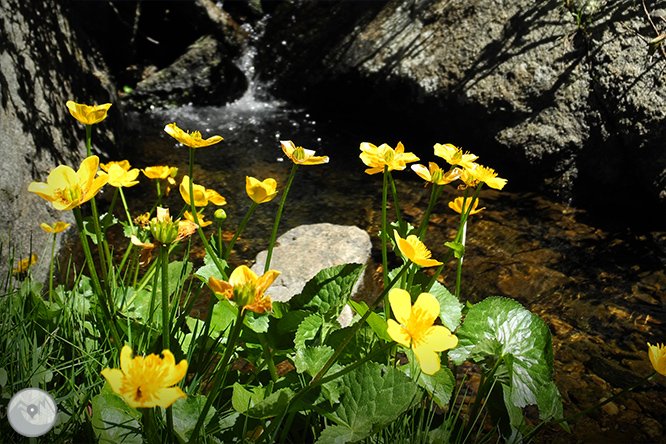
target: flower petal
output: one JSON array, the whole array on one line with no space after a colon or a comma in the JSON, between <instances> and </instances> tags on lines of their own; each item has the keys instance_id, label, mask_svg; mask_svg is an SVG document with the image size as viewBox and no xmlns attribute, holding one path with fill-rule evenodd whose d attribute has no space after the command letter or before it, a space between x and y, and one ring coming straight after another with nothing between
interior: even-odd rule
<instances>
[{"instance_id":1,"label":"flower petal","mask_svg":"<svg viewBox=\"0 0 666 444\"><path fill-rule=\"evenodd\" d=\"M186 398L186 394L177 386L175 387L162 388L153 393L154 397L152 402L153 406L145 405L145 407L150 407L159 406L165 408L170 406L178 399L182 398Z\"/></svg>"},{"instance_id":2,"label":"flower petal","mask_svg":"<svg viewBox=\"0 0 666 444\"><path fill-rule=\"evenodd\" d=\"M402 345L406 347L410 347L411 343L411 337L406 329L391 318L387 322L388 327L387 330L388 335L395 341Z\"/></svg>"},{"instance_id":3,"label":"flower petal","mask_svg":"<svg viewBox=\"0 0 666 444\"><path fill-rule=\"evenodd\" d=\"M421 293L418 297L415 303L411 309L411 313L413 317L417 317L419 322L425 325L432 325L434 321L440 314L440 305L437 299L431 293Z\"/></svg>"},{"instance_id":4,"label":"flower petal","mask_svg":"<svg viewBox=\"0 0 666 444\"><path fill-rule=\"evenodd\" d=\"M457 336L453 335L448 328L441 325L432 325L423 335L417 347L428 347L435 352L439 352L451 349L457 346L458 342Z\"/></svg>"},{"instance_id":5,"label":"flower petal","mask_svg":"<svg viewBox=\"0 0 666 444\"><path fill-rule=\"evenodd\" d=\"M274 270L270 270L257 279L256 284L256 288L255 297L260 298L271 284L273 283L280 273L280 272Z\"/></svg>"},{"instance_id":6,"label":"flower petal","mask_svg":"<svg viewBox=\"0 0 666 444\"><path fill-rule=\"evenodd\" d=\"M390 305L395 317L399 323L405 326L407 325L412 312L411 301L411 296L406 290L395 288L390 291L388 296Z\"/></svg>"},{"instance_id":7,"label":"flower petal","mask_svg":"<svg viewBox=\"0 0 666 444\"><path fill-rule=\"evenodd\" d=\"M423 372L428 375L432 375L439 371L441 366L439 354L435 353L432 349L426 346L427 347L413 347L413 351L416 356L420 366Z\"/></svg>"},{"instance_id":8,"label":"flower petal","mask_svg":"<svg viewBox=\"0 0 666 444\"><path fill-rule=\"evenodd\" d=\"M229 278L229 284L233 286L242 285L249 282L253 283L257 281L258 277L251 269L244 265L240 265L233 270Z\"/></svg>"},{"instance_id":9,"label":"flower petal","mask_svg":"<svg viewBox=\"0 0 666 444\"><path fill-rule=\"evenodd\" d=\"M116 393L120 393L121 388L123 384L124 375L122 371L118 369L105 368L101 372L102 376L107 380L112 390Z\"/></svg>"},{"instance_id":10,"label":"flower petal","mask_svg":"<svg viewBox=\"0 0 666 444\"><path fill-rule=\"evenodd\" d=\"M132 349L127 344L121 349L120 360L121 369L124 374L129 374L132 360Z\"/></svg>"},{"instance_id":11,"label":"flower petal","mask_svg":"<svg viewBox=\"0 0 666 444\"><path fill-rule=\"evenodd\" d=\"M176 384L186 376L187 372L188 364L185 359L181 360L179 364L175 366L175 358L171 351L167 349L162 351L163 358L161 366L164 372L163 375L163 379L161 385L169 387Z\"/></svg>"}]
</instances>

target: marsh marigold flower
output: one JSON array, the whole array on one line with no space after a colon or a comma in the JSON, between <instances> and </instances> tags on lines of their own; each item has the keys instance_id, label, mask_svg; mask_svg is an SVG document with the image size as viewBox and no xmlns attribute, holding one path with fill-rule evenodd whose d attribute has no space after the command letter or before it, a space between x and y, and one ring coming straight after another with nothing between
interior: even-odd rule
<instances>
[{"instance_id":1,"label":"marsh marigold flower","mask_svg":"<svg viewBox=\"0 0 666 444\"><path fill-rule=\"evenodd\" d=\"M197 215L198 223L199 221L199 226L203 228L210 225L214 222L210 221L204 222L205 217L203 213L198 212ZM189 221L193 223L195 223L193 215L190 211L185 211L183 215L184 218Z\"/></svg>"},{"instance_id":2,"label":"marsh marigold flower","mask_svg":"<svg viewBox=\"0 0 666 444\"><path fill-rule=\"evenodd\" d=\"M40 226L44 231L48 233L52 233L56 234L61 232L68 228L71 224L60 221L56 221L53 226L51 226L43 222Z\"/></svg>"},{"instance_id":3,"label":"marsh marigold flower","mask_svg":"<svg viewBox=\"0 0 666 444\"><path fill-rule=\"evenodd\" d=\"M136 168L131 169L128 162L126 166L119 162L105 164L102 171L99 172L99 176L108 176L108 184L114 187L125 187L125 188L133 186L139 183L137 179L140 170Z\"/></svg>"},{"instance_id":4,"label":"marsh marigold flower","mask_svg":"<svg viewBox=\"0 0 666 444\"><path fill-rule=\"evenodd\" d=\"M359 157L369 168L364 171L371 175L383 172L385 167L388 166L388 171L397 170L404 170L407 163L414 162L420 160L417 156L410 152L405 153L403 144L399 141L394 151L388 144L383 144L378 147L368 142L364 142L360 144L361 153Z\"/></svg>"},{"instance_id":5,"label":"marsh marigold flower","mask_svg":"<svg viewBox=\"0 0 666 444\"><path fill-rule=\"evenodd\" d=\"M427 182L439 185L446 185L460 178L463 170L456 168L446 171L442 170L435 162L429 162L429 166L427 169L424 165L416 164L411 165L411 168L416 174Z\"/></svg>"},{"instance_id":6,"label":"marsh marigold flower","mask_svg":"<svg viewBox=\"0 0 666 444\"><path fill-rule=\"evenodd\" d=\"M171 188L175 186L176 182L175 178L179 169L175 167L161 166L151 166L141 170L145 176L151 179L167 180L166 194L168 197Z\"/></svg>"},{"instance_id":7,"label":"marsh marigold flower","mask_svg":"<svg viewBox=\"0 0 666 444\"><path fill-rule=\"evenodd\" d=\"M140 356L132 357L132 349L126 345L121 349L120 360L120 369L114 369L106 368L101 371L102 376L107 380L112 390L124 398L129 405L134 408L151 408L156 406L167 408L180 397L185 399L186 395L176 384L186 376L188 365L187 361L183 359L176 366L174 355L167 348L161 352L163 357L153 354L144 357Z\"/></svg>"},{"instance_id":8,"label":"marsh marigold flower","mask_svg":"<svg viewBox=\"0 0 666 444\"><path fill-rule=\"evenodd\" d=\"M437 266L443 263L433 259L430 259L431 253L421 241L414 235L409 235L406 239L402 239L396 230L394 230L394 235L399 251L408 259L414 263L423 267Z\"/></svg>"},{"instance_id":9,"label":"marsh marigold flower","mask_svg":"<svg viewBox=\"0 0 666 444\"><path fill-rule=\"evenodd\" d=\"M99 167L103 171L108 173L111 166L116 165L123 169L125 171L129 171L131 166L128 160L124 160L120 161L112 161L105 163L100 163Z\"/></svg>"},{"instance_id":10,"label":"marsh marigold flower","mask_svg":"<svg viewBox=\"0 0 666 444\"><path fill-rule=\"evenodd\" d=\"M484 183L491 188L495 189L500 190L506 185L507 179L497 177L497 173L491 168L476 164L473 168L468 170L469 174L473 177L475 181Z\"/></svg>"},{"instance_id":11,"label":"marsh marigold flower","mask_svg":"<svg viewBox=\"0 0 666 444\"><path fill-rule=\"evenodd\" d=\"M79 206L94 197L99 191L103 185L107 183L108 176L101 176L95 177L97 173L99 162L98 156L91 156L83 160L80 167L76 172L68 166L64 165L59 166L52 170L48 177L46 183L40 182L33 182L29 185L28 190L51 202L54 208L62 211L72 209Z\"/></svg>"},{"instance_id":12,"label":"marsh marigold flower","mask_svg":"<svg viewBox=\"0 0 666 444\"><path fill-rule=\"evenodd\" d=\"M265 291L274 281L280 273L274 270L270 270L259 277L250 269L244 265L240 265L230 274L228 282L209 277L209 286L216 296L233 300L243 310L248 310L258 313L262 313L273 308L272 307L270 296L264 296Z\"/></svg>"},{"instance_id":13,"label":"marsh marigold flower","mask_svg":"<svg viewBox=\"0 0 666 444\"><path fill-rule=\"evenodd\" d=\"M195 184L193 186L194 200L194 205L198 207L207 206L209 202L219 206L226 204L226 199L212 189L207 189L201 185ZM183 199L187 205L191 205L190 196L190 178L186 174L183 178L179 187L179 190Z\"/></svg>"},{"instance_id":14,"label":"marsh marigold flower","mask_svg":"<svg viewBox=\"0 0 666 444\"><path fill-rule=\"evenodd\" d=\"M19 274L27 272L28 269L37 262L38 258L38 254L33 254L29 257L19 261L16 268L11 272L14 274Z\"/></svg>"},{"instance_id":15,"label":"marsh marigold flower","mask_svg":"<svg viewBox=\"0 0 666 444\"><path fill-rule=\"evenodd\" d=\"M392 289L388 296L390 305L397 322L391 318L387 322L388 326L387 332L393 340L406 347L411 347L424 373L430 375L435 374L440 368L440 359L438 353L455 347L459 339L447 328L441 325L434 325L434 322L440 314L440 306L438 300L431 293L421 293L412 307L410 294L402 289Z\"/></svg>"},{"instance_id":16,"label":"marsh marigold flower","mask_svg":"<svg viewBox=\"0 0 666 444\"><path fill-rule=\"evenodd\" d=\"M467 211L472 197L465 198L461 196L456 198L451 202L449 202L448 206L457 213L462 214L463 208ZM479 213L486 208L484 207L480 209L477 209L479 202L478 198L473 201L471 212L470 210L470 215Z\"/></svg>"},{"instance_id":17,"label":"marsh marigold flower","mask_svg":"<svg viewBox=\"0 0 666 444\"><path fill-rule=\"evenodd\" d=\"M73 117L82 123L89 125L95 124L100 122L106 118L108 110L112 105L111 103L90 106L83 104L79 104L72 101L67 101L66 105Z\"/></svg>"},{"instance_id":18,"label":"marsh marigold flower","mask_svg":"<svg viewBox=\"0 0 666 444\"><path fill-rule=\"evenodd\" d=\"M164 131L179 142L191 148L197 148L209 146L218 143L224 139L220 136L213 136L207 139L203 139L199 131L195 131L191 133L183 131L173 123L165 126Z\"/></svg>"},{"instance_id":19,"label":"marsh marigold flower","mask_svg":"<svg viewBox=\"0 0 666 444\"><path fill-rule=\"evenodd\" d=\"M451 144L445 144L443 145L438 143L434 145L434 154L439 157L443 158L446 162L453 166L459 166L465 169L473 168L475 164L474 161L479 157L468 152L464 154L461 149Z\"/></svg>"},{"instance_id":20,"label":"marsh marigold flower","mask_svg":"<svg viewBox=\"0 0 666 444\"><path fill-rule=\"evenodd\" d=\"M330 162L328 156L315 156L315 151L302 148L303 147L296 147L292 141L280 141L282 149L286 156L294 163L300 165L313 165L326 163Z\"/></svg>"},{"instance_id":21,"label":"marsh marigold flower","mask_svg":"<svg viewBox=\"0 0 666 444\"><path fill-rule=\"evenodd\" d=\"M655 371L656 371L662 375L666 376L666 346L663 344L650 345L652 344L648 343L647 344L649 348L648 355L649 353L649 358Z\"/></svg>"},{"instance_id":22,"label":"marsh marigold flower","mask_svg":"<svg viewBox=\"0 0 666 444\"><path fill-rule=\"evenodd\" d=\"M277 184L276 179L268 178L263 181L260 181L254 177L246 176L246 191L249 197L257 204L269 202L271 200L277 195Z\"/></svg>"}]
</instances>

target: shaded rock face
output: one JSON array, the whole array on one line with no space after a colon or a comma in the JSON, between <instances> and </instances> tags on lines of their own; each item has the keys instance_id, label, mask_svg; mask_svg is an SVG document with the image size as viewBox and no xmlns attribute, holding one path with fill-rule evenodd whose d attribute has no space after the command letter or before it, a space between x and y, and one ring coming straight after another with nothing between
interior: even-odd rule
<instances>
[{"instance_id":1,"label":"shaded rock face","mask_svg":"<svg viewBox=\"0 0 666 444\"><path fill-rule=\"evenodd\" d=\"M454 143L481 156L480 162L495 167L514 189L545 190L595 210L631 203L650 213L645 219L651 227L666 228L666 154L662 148L666 90L661 78L666 58L659 50L650 58L646 41L657 36L640 2L571 2L571 11L560 1L441 1L421 2L285 2L268 23L257 66L264 78L273 80L275 94L348 118L349 124L369 142L396 144L399 140L418 155L432 154L433 143ZM601 215L626 223L623 215L614 210ZM582 18L579 26L572 11ZM649 2L650 10L661 6Z\"/></svg>"},{"instance_id":2,"label":"shaded rock face","mask_svg":"<svg viewBox=\"0 0 666 444\"><path fill-rule=\"evenodd\" d=\"M199 105L222 105L241 97L246 88L248 83L243 73L232 62L223 46L211 36L204 36L188 48L187 52L177 59L173 64L149 76L137 84L135 89L124 98L133 106L141 111L154 106L178 106L193 102Z\"/></svg>"},{"instance_id":3,"label":"shaded rock face","mask_svg":"<svg viewBox=\"0 0 666 444\"><path fill-rule=\"evenodd\" d=\"M66 164L77 168L85 153L85 130L83 125L71 117L65 105L67 100L90 104L112 102L113 89L107 80L104 65L85 44L67 20L59 3L53 0L31 3L14 0L0 0L0 135L0 236L6 242L9 237L18 249L16 256L27 257L32 242L35 252L41 256L42 246L46 245L47 235L38 227L41 222L51 224L58 219L73 222L71 212L60 212L53 209L50 203L27 191L30 181L45 181L49 172L58 164ZM114 137L109 128L118 123L119 113L112 107L105 125L97 125L93 133L93 152L113 152ZM3 256L0 267L6 266L6 260Z\"/></svg>"}]
</instances>

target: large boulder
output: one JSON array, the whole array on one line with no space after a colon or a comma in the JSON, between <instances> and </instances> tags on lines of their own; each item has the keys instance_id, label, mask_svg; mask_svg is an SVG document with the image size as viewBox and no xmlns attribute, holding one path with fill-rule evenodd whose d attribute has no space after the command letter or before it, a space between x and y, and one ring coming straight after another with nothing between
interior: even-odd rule
<instances>
[{"instance_id":1,"label":"large boulder","mask_svg":"<svg viewBox=\"0 0 666 444\"><path fill-rule=\"evenodd\" d=\"M320 271L326 268L349 263L359 263L367 266L371 261L371 241L367 232L355 226L344 226L327 223L299 226L288 231L279 237L272 254L270 268L279 271L280 274L268 290L272 300L284 302L301 293L306 283ZM373 290L372 276L366 268L354 288L352 298L362 298ZM268 252L263 251L258 254L252 270L259 275L263 274ZM351 319L351 312L346 308L340 320L343 325L348 325Z\"/></svg>"},{"instance_id":2,"label":"large boulder","mask_svg":"<svg viewBox=\"0 0 666 444\"><path fill-rule=\"evenodd\" d=\"M85 153L85 130L83 125L70 116L65 104L69 100L87 104L113 102L113 88L108 81L104 64L86 44L86 39L80 37L67 19L59 1L53 0L26 3L18 0L0 0L0 135L0 237L5 247L11 244L17 248L16 259L28 256L31 251L40 255L47 242L47 234L38 227L43 222L50 224L57 220L73 222L71 211L63 212L54 210L50 204L26 190L31 181L45 181L48 174L56 165L65 164L77 168ZM112 106L109 119L95 127L93 145L94 153L113 152L114 136L110 128L119 121L119 113ZM4 269L8 262L6 257L1 257L0 268Z\"/></svg>"},{"instance_id":3,"label":"large boulder","mask_svg":"<svg viewBox=\"0 0 666 444\"><path fill-rule=\"evenodd\" d=\"M272 82L274 94L333 113L361 129L370 142L395 144L399 140L423 158L432 157L432 144L450 142L481 155L480 162L494 167L509 180L509 189L541 189L594 209L611 208L612 220L652 221L665 228L664 207L666 200L666 154L663 144L666 86L661 79L666 57L660 49L650 56L647 42L665 30L658 10L654 12L655 31L641 2L490 0L450 1L440 0L428 2L284 2L267 25L258 68ZM641 219L632 212L616 212L617 207L630 204L641 208Z\"/></svg>"}]
</instances>

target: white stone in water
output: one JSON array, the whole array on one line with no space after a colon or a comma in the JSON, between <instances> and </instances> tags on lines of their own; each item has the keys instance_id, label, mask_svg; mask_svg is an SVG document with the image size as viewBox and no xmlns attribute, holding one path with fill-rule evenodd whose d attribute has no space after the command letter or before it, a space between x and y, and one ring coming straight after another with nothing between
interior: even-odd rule
<instances>
[{"instance_id":1,"label":"white stone in water","mask_svg":"<svg viewBox=\"0 0 666 444\"><path fill-rule=\"evenodd\" d=\"M285 302L301 292L306 283L320 271L326 268L347 263L358 263L367 265L370 260L371 241L367 232L355 226L344 226L325 223L300 226L288 231L278 238L272 255L270 269L279 271L281 273L266 292L273 301ZM258 254L252 270L259 275L263 274L267 253L266 249ZM353 316L351 309L347 305L338 319L342 326L349 325ZM356 284L351 297L361 294L366 277L365 270Z\"/></svg>"}]
</instances>

